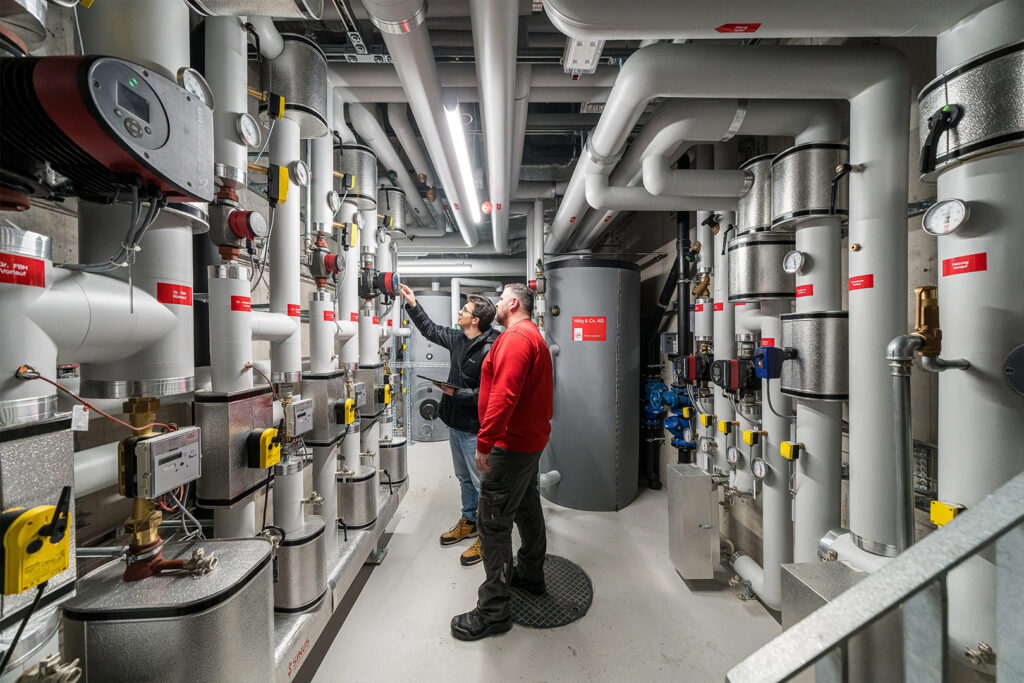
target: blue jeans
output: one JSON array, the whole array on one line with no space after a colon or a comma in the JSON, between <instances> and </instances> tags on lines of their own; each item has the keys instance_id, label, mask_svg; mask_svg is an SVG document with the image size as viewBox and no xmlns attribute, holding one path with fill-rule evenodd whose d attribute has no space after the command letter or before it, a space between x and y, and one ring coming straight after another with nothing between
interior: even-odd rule
<instances>
[{"instance_id":1,"label":"blue jeans","mask_svg":"<svg viewBox=\"0 0 1024 683\"><path fill-rule=\"evenodd\" d=\"M460 484L461 491L462 515L472 523L476 522L480 485L480 475L476 467L475 458L477 437L475 433L467 432L453 428L449 428L449 438L452 454L455 474Z\"/></svg>"}]
</instances>

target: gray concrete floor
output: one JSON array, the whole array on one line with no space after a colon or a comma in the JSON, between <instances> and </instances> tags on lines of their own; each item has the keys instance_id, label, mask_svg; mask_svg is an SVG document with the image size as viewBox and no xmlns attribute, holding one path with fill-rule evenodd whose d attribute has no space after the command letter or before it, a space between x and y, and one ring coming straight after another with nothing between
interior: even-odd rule
<instances>
[{"instance_id":1,"label":"gray concrete floor","mask_svg":"<svg viewBox=\"0 0 1024 683\"><path fill-rule=\"evenodd\" d=\"M545 502L549 552L577 562L589 575L595 588L594 603L584 619L558 629L537 630L516 626L507 634L468 644L452 638L449 628L450 617L473 608L483 567L461 567L458 556L471 542L441 548L437 537L458 519L460 505L447 442L417 444L409 450L410 490L397 514L384 563L371 572L312 681L576 681L722 681L730 667L780 632L780 627L760 604L737 600L724 570L714 581L684 583L669 562L667 543L667 492L645 490L634 503L618 513L580 512Z\"/></svg>"}]
</instances>

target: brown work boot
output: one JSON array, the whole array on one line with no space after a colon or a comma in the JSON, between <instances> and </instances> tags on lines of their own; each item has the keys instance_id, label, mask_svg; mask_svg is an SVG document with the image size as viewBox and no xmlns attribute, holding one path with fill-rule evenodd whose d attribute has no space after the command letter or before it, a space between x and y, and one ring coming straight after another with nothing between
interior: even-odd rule
<instances>
[{"instance_id":1,"label":"brown work boot","mask_svg":"<svg viewBox=\"0 0 1024 683\"><path fill-rule=\"evenodd\" d=\"M448 531L441 535L440 542L443 546L455 544L464 539L476 537L478 534L477 527L475 522L469 522L465 516L462 516L457 524Z\"/></svg>"},{"instance_id":2,"label":"brown work boot","mask_svg":"<svg viewBox=\"0 0 1024 683\"><path fill-rule=\"evenodd\" d=\"M482 561L481 545L481 541L478 537L469 549L463 552L460 558L460 561L463 566L468 566L473 565Z\"/></svg>"}]
</instances>

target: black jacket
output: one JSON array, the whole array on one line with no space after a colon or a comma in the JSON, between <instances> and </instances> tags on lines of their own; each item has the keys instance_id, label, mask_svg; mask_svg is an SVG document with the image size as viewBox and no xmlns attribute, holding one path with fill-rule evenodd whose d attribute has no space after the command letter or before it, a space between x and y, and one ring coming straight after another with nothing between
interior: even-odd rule
<instances>
[{"instance_id":1,"label":"black jacket","mask_svg":"<svg viewBox=\"0 0 1024 683\"><path fill-rule=\"evenodd\" d=\"M410 319L425 338L448 349L451 357L448 383L459 387L452 396L444 395L440 401L439 414L442 421L450 427L475 434L479 431L478 403L481 368L484 359L498 336L498 332L492 328L473 339L468 339L462 330L440 326L432 322L420 304L411 309L407 303L405 308Z\"/></svg>"}]
</instances>

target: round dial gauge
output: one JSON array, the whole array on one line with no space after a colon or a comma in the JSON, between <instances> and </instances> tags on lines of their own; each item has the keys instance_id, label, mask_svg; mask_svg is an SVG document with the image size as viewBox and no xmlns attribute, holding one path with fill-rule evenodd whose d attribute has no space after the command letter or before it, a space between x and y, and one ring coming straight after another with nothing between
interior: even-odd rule
<instances>
[{"instance_id":1,"label":"round dial gauge","mask_svg":"<svg viewBox=\"0 0 1024 683\"><path fill-rule=\"evenodd\" d=\"M683 441L688 442L693 442L693 432L691 428L686 428L683 432Z\"/></svg>"},{"instance_id":2,"label":"round dial gauge","mask_svg":"<svg viewBox=\"0 0 1024 683\"><path fill-rule=\"evenodd\" d=\"M247 113L241 113L236 120L236 129L241 140L251 148L258 148L262 140L262 136L260 128L254 117Z\"/></svg>"},{"instance_id":3,"label":"round dial gauge","mask_svg":"<svg viewBox=\"0 0 1024 683\"><path fill-rule=\"evenodd\" d=\"M736 465L740 460L741 455L739 449L734 446L730 446L727 450L726 457L727 461L732 465Z\"/></svg>"},{"instance_id":4,"label":"round dial gauge","mask_svg":"<svg viewBox=\"0 0 1024 683\"><path fill-rule=\"evenodd\" d=\"M182 67L177 73L177 79L179 84L186 90L195 96L205 105L211 109L214 109L214 98L212 90L206 81L200 73L194 69L189 67Z\"/></svg>"},{"instance_id":5,"label":"round dial gauge","mask_svg":"<svg viewBox=\"0 0 1024 683\"><path fill-rule=\"evenodd\" d=\"M767 463L761 458L757 457L752 460L751 465L752 475L759 480L762 480L766 477L768 469Z\"/></svg>"},{"instance_id":6,"label":"round dial gauge","mask_svg":"<svg viewBox=\"0 0 1024 683\"><path fill-rule=\"evenodd\" d=\"M796 250L790 251L784 256L782 265L784 272L791 274L796 274L803 268L805 261L805 257L803 253Z\"/></svg>"},{"instance_id":7,"label":"round dial gauge","mask_svg":"<svg viewBox=\"0 0 1024 683\"><path fill-rule=\"evenodd\" d=\"M711 451L711 447L712 441L706 438L702 438L700 442L700 446L701 450L704 454L709 454Z\"/></svg>"},{"instance_id":8,"label":"round dial gauge","mask_svg":"<svg viewBox=\"0 0 1024 683\"><path fill-rule=\"evenodd\" d=\"M327 201L329 207L333 213L337 213L341 207L341 198L337 191L331 190L328 194Z\"/></svg>"},{"instance_id":9,"label":"round dial gauge","mask_svg":"<svg viewBox=\"0 0 1024 683\"><path fill-rule=\"evenodd\" d=\"M310 178L310 172L306 163L300 160L296 160L291 163L290 168L292 177L295 183L300 187L305 187L308 185Z\"/></svg>"},{"instance_id":10,"label":"round dial gauge","mask_svg":"<svg viewBox=\"0 0 1024 683\"><path fill-rule=\"evenodd\" d=\"M938 202L930 207L925 213L922 220L922 226L925 232L935 236L940 236L952 233L966 221L969 215L969 207L964 201L957 199L951 199Z\"/></svg>"}]
</instances>

